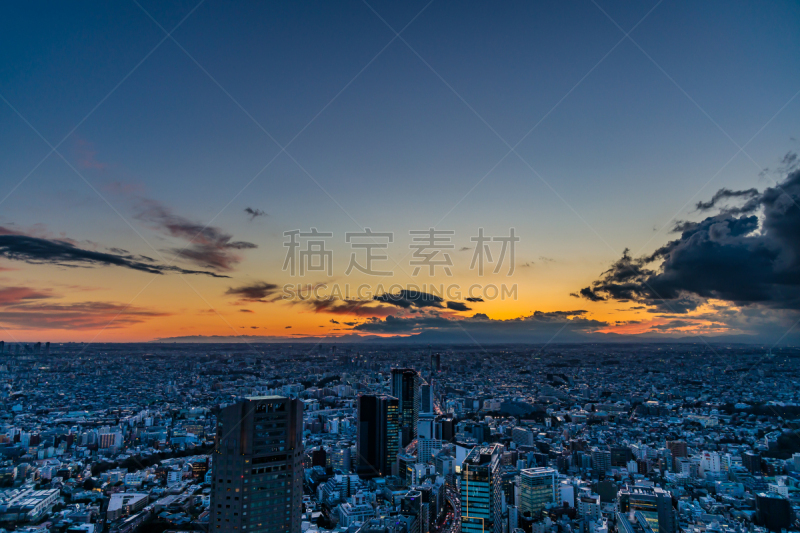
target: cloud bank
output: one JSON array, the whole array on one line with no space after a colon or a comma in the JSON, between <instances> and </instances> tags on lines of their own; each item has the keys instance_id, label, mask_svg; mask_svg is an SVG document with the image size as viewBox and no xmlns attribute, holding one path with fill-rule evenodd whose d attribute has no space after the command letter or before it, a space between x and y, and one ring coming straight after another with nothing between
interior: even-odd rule
<instances>
[{"instance_id":1,"label":"cloud bank","mask_svg":"<svg viewBox=\"0 0 800 533\"><path fill-rule=\"evenodd\" d=\"M800 311L800 170L792 169L782 181L760 193L754 189L739 191L721 189L707 202L699 202L698 210L710 210L726 199L746 200L742 205L725 208L716 215L710 216L699 222L679 223L680 237L666 244L648 256L636 258L630 256L628 251L588 287L581 289L579 295L591 301L610 300L628 300L654 306L656 310L683 313L691 311L711 299L720 300L739 306L757 305L772 309Z\"/></svg>"}]
</instances>

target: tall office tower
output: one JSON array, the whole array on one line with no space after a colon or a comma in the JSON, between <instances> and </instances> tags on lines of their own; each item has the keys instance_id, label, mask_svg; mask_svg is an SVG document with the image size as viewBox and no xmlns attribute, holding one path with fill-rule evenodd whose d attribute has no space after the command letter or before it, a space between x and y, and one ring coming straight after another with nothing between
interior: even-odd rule
<instances>
[{"instance_id":1,"label":"tall office tower","mask_svg":"<svg viewBox=\"0 0 800 533\"><path fill-rule=\"evenodd\" d=\"M4 341L0 341L0 354L4 353L5 348L5 344Z\"/></svg>"},{"instance_id":2,"label":"tall office tower","mask_svg":"<svg viewBox=\"0 0 800 533\"><path fill-rule=\"evenodd\" d=\"M677 529L676 519L671 496L669 492L657 487L627 486L618 493L619 510L625 514L631 514L637 511L641 512L652 529L660 533L675 533Z\"/></svg>"},{"instance_id":3,"label":"tall office tower","mask_svg":"<svg viewBox=\"0 0 800 533\"><path fill-rule=\"evenodd\" d=\"M502 451L502 446L496 444L486 447L478 446L472 449L463 461L461 468L461 533L501 533L503 529L502 510L502 482L500 468L500 458Z\"/></svg>"},{"instance_id":4,"label":"tall office tower","mask_svg":"<svg viewBox=\"0 0 800 533\"><path fill-rule=\"evenodd\" d=\"M592 468L595 472L603 474L611 469L611 452L608 450L604 450L594 447L591 451Z\"/></svg>"},{"instance_id":5,"label":"tall office tower","mask_svg":"<svg viewBox=\"0 0 800 533\"><path fill-rule=\"evenodd\" d=\"M555 503L557 486L556 482L557 476L556 470L549 468L541 468L536 468L524 469L520 471L520 501L518 506L521 513L530 512L531 516L535 517L541 514L548 504Z\"/></svg>"},{"instance_id":6,"label":"tall office tower","mask_svg":"<svg viewBox=\"0 0 800 533\"><path fill-rule=\"evenodd\" d=\"M446 442L451 442L454 440L456 432L455 421L452 417L449 417L441 419L441 439Z\"/></svg>"},{"instance_id":7,"label":"tall office tower","mask_svg":"<svg viewBox=\"0 0 800 533\"><path fill-rule=\"evenodd\" d=\"M302 404L300 400L277 396L248 397L224 408L218 413L215 451L212 455L212 483L209 531L217 533L300 533L303 490L303 472L302 461L304 454L302 439L303 425Z\"/></svg>"},{"instance_id":8,"label":"tall office tower","mask_svg":"<svg viewBox=\"0 0 800 533\"><path fill-rule=\"evenodd\" d=\"M49 355L50 353L50 342L46 342L45 347L45 355Z\"/></svg>"},{"instance_id":9,"label":"tall office tower","mask_svg":"<svg viewBox=\"0 0 800 533\"><path fill-rule=\"evenodd\" d=\"M423 382L420 388L420 413L434 413L434 408L433 385Z\"/></svg>"},{"instance_id":10,"label":"tall office tower","mask_svg":"<svg viewBox=\"0 0 800 533\"><path fill-rule=\"evenodd\" d=\"M414 369L401 369L392 369L392 395L399 400L400 412L400 416L399 420L403 438L402 436L401 446L407 446L417 435L417 428L418 416L420 409L420 380L419 375Z\"/></svg>"},{"instance_id":11,"label":"tall office tower","mask_svg":"<svg viewBox=\"0 0 800 533\"><path fill-rule=\"evenodd\" d=\"M357 431L358 475L368 478L391 475L400 446L399 439L400 428L399 423L400 408L398 399L391 396L361 395L358 400L358 424Z\"/></svg>"},{"instance_id":12,"label":"tall office tower","mask_svg":"<svg viewBox=\"0 0 800 533\"><path fill-rule=\"evenodd\" d=\"M673 458L680 457L688 457L687 443L684 441L666 441L666 448L670 450Z\"/></svg>"}]
</instances>

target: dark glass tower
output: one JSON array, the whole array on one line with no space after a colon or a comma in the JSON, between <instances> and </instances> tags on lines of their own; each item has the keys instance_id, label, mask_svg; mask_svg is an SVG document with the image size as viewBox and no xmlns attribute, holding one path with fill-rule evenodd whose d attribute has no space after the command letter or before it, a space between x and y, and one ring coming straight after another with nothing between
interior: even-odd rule
<instances>
[{"instance_id":1,"label":"dark glass tower","mask_svg":"<svg viewBox=\"0 0 800 533\"><path fill-rule=\"evenodd\" d=\"M212 456L213 473L210 516L210 533L300 533L301 519L303 471L302 461L304 454L302 439L303 423L302 404L299 400L276 396L251 397L222 409L218 414L215 452Z\"/></svg>"},{"instance_id":2,"label":"dark glass tower","mask_svg":"<svg viewBox=\"0 0 800 533\"><path fill-rule=\"evenodd\" d=\"M420 395L420 378L418 373L412 369L392 369L392 395L398 399L400 403L400 425L403 437L401 445L406 447L417 435L417 426L421 400Z\"/></svg>"},{"instance_id":3,"label":"dark glass tower","mask_svg":"<svg viewBox=\"0 0 800 533\"><path fill-rule=\"evenodd\" d=\"M502 447L497 444L487 447L477 446L471 450L464 460L461 467L461 533L501 533L503 529L502 510L502 478L500 468L500 457L502 453Z\"/></svg>"},{"instance_id":4,"label":"dark glass tower","mask_svg":"<svg viewBox=\"0 0 800 533\"><path fill-rule=\"evenodd\" d=\"M358 475L368 478L391 475L393 466L396 460L399 448L399 402L397 398L385 395L378 396L372 395L361 395L358 401L358 436L357 440L358 462Z\"/></svg>"}]
</instances>

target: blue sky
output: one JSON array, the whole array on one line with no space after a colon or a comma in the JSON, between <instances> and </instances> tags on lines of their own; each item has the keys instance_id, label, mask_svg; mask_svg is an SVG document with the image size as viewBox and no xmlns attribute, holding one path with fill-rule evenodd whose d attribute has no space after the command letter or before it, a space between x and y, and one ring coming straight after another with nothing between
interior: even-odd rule
<instances>
[{"instance_id":1,"label":"blue sky","mask_svg":"<svg viewBox=\"0 0 800 533\"><path fill-rule=\"evenodd\" d=\"M0 94L7 103L0 106L0 199L0 224L31 228L142 253L149 251L142 239L162 239L148 225L136 220L137 202L147 197L199 223L209 222L259 246L239 267L246 278L264 277L282 261L282 231L314 227L342 234L365 226L402 234L436 224L456 231L465 242L479 225L498 231L515 226L523 237L518 255L526 262L546 257L561 261L563 274L540 272L542 285L559 276L558 287L585 286L626 248L643 255L667 241L672 218L699 220L691 205L722 187L742 189L775 185L758 173L796 148L799 121L800 7L796 2L569 1L561 2L259 2L233 6L208 0L203 2L25 3L4 6L0 24ZM268 220L255 226L241 214L248 205L268 212ZM83 175L82 179L55 153L30 172L50 151L33 127L53 145ZM536 301L553 302L554 295L540 294ZM25 280L34 283L38 274L28 269Z\"/></svg>"}]
</instances>

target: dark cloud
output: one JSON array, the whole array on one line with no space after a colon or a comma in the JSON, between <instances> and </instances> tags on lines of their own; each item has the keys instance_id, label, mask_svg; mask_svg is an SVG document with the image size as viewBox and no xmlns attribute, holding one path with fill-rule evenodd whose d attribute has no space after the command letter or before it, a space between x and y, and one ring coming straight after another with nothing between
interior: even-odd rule
<instances>
[{"instance_id":1,"label":"dark cloud","mask_svg":"<svg viewBox=\"0 0 800 533\"><path fill-rule=\"evenodd\" d=\"M723 187L714 194L711 200L705 202L701 201L697 202L696 206L696 210L701 211L706 211L717 207L720 202L730 199L751 199L757 197L759 194L758 190L754 188L743 190L734 191Z\"/></svg>"},{"instance_id":2,"label":"dark cloud","mask_svg":"<svg viewBox=\"0 0 800 533\"><path fill-rule=\"evenodd\" d=\"M693 229L697 226L696 222L678 220L669 231L672 233L682 233L686 231L689 231Z\"/></svg>"},{"instance_id":3,"label":"dark cloud","mask_svg":"<svg viewBox=\"0 0 800 533\"><path fill-rule=\"evenodd\" d=\"M406 309L412 307L422 308L426 307L441 308L445 307L441 304L444 300L439 296L415 290L401 289L396 294L386 293L374 296L374 300L387 303Z\"/></svg>"},{"instance_id":4,"label":"dark cloud","mask_svg":"<svg viewBox=\"0 0 800 533\"><path fill-rule=\"evenodd\" d=\"M310 307L316 313L323 313L367 317L384 317L388 315L392 312L391 308L385 306L373 305L371 300L342 300L334 298L326 298L324 299L316 299L296 301L292 302Z\"/></svg>"},{"instance_id":5,"label":"dark cloud","mask_svg":"<svg viewBox=\"0 0 800 533\"><path fill-rule=\"evenodd\" d=\"M467 311L471 310L471 309L461 302L449 301L446 304L447 308L456 311Z\"/></svg>"},{"instance_id":6,"label":"dark cloud","mask_svg":"<svg viewBox=\"0 0 800 533\"><path fill-rule=\"evenodd\" d=\"M136 256L115 254L93 251L80 248L69 242L61 240L52 240L24 235L0 234L0 255L11 260L21 261L31 264L52 264L69 267L84 266L118 266L155 274L161 274L172 272L187 274L202 274L217 277L229 277L207 271L189 270L169 265L152 264L143 262Z\"/></svg>"},{"instance_id":7,"label":"dark cloud","mask_svg":"<svg viewBox=\"0 0 800 533\"><path fill-rule=\"evenodd\" d=\"M482 298L478 297L468 297L464 299L466 300L466 301L474 303L480 302L484 302L484 300Z\"/></svg>"},{"instance_id":8,"label":"dark cloud","mask_svg":"<svg viewBox=\"0 0 800 533\"><path fill-rule=\"evenodd\" d=\"M594 302L601 301L605 301L605 298L595 293L589 286L580 290L579 293L572 293L571 295L575 297L582 297Z\"/></svg>"},{"instance_id":9,"label":"dark cloud","mask_svg":"<svg viewBox=\"0 0 800 533\"><path fill-rule=\"evenodd\" d=\"M459 252L463 251L467 251L472 249L472 248L464 246L464 247L459 248Z\"/></svg>"},{"instance_id":10,"label":"dark cloud","mask_svg":"<svg viewBox=\"0 0 800 533\"><path fill-rule=\"evenodd\" d=\"M651 330L666 331L672 330L672 329L689 327L698 325L695 321L677 320L672 320L668 322L663 324L654 325L650 327Z\"/></svg>"},{"instance_id":11,"label":"dark cloud","mask_svg":"<svg viewBox=\"0 0 800 533\"><path fill-rule=\"evenodd\" d=\"M330 322L332 324L339 324L341 323L333 319L331 319Z\"/></svg>"},{"instance_id":12,"label":"dark cloud","mask_svg":"<svg viewBox=\"0 0 800 533\"><path fill-rule=\"evenodd\" d=\"M437 328L435 329L459 327L454 320L440 316L432 316L401 318L396 317L393 315L389 315L384 319L372 318L363 323L356 325L353 330L372 333L409 333L418 332L424 329Z\"/></svg>"},{"instance_id":13,"label":"dark cloud","mask_svg":"<svg viewBox=\"0 0 800 533\"><path fill-rule=\"evenodd\" d=\"M286 326L285 329L290 329L293 327L291 326Z\"/></svg>"},{"instance_id":14,"label":"dark cloud","mask_svg":"<svg viewBox=\"0 0 800 533\"><path fill-rule=\"evenodd\" d=\"M573 311L535 312L529 316L506 320L492 320L486 314L478 313L468 318L446 317L435 314L405 317L388 316L383 320L372 318L353 327L353 331L387 334L409 334L439 332L446 332L466 335L466 340L475 339L497 342L516 342L548 340L556 335L566 331L565 338L569 336L574 340L576 336L586 334L607 326L607 322L593 320L584 317L586 310Z\"/></svg>"},{"instance_id":15,"label":"dark cloud","mask_svg":"<svg viewBox=\"0 0 800 533\"><path fill-rule=\"evenodd\" d=\"M267 214L266 212L260 209L256 209L249 207L245 207L244 212L250 217L250 221L258 217L266 216Z\"/></svg>"},{"instance_id":16,"label":"dark cloud","mask_svg":"<svg viewBox=\"0 0 800 533\"><path fill-rule=\"evenodd\" d=\"M171 249L177 256L185 260L209 269L226 272L231 270L243 259L237 252L244 250L256 248L255 244L244 241L233 241L231 235L216 227L203 225L189 220L173 213L167 208L159 203L152 200L140 200L136 217L156 230L170 236L184 240L188 243L185 247Z\"/></svg>"},{"instance_id":17,"label":"dark cloud","mask_svg":"<svg viewBox=\"0 0 800 533\"><path fill-rule=\"evenodd\" d=\"M255 312L249 309L239 309L240 312L247 313L253 313Z\"/></svg>"},{"instance_id":18,"label":"dark cloud","mask_svg":"<svg viewBox=\"0 0 800 533\"><path fill-rule=\"evenodd\" d=\"M274 297L279 290L279 286L275 284L264 282L258 282L235 288L232 287L227 290L225 294L235 296L241 301L266 303L274 301Z\"/></svg>"},{"instance_id":19,"label":"dark cloud","mask_svg":"<svg viewBox=\"0 0 800 533\"><path fill-rule=\"evenodd\" d=\"M656 307L656 312L665 311L683 313L693 310L709 299L718 299L737 305L760 305L775 309L800 309L800 183L800 170L793 170L781 182L753 196L749 190L739 197L749 197L743 206L725 210L696 223L684 224L680 237L667 243L649 256L632 258L627 251L582 294L591 300L591 295L618 300L626 299ZM720 199L730 197L730 191L724 190L713 197Z\"/></svg>"}]
</instances>

